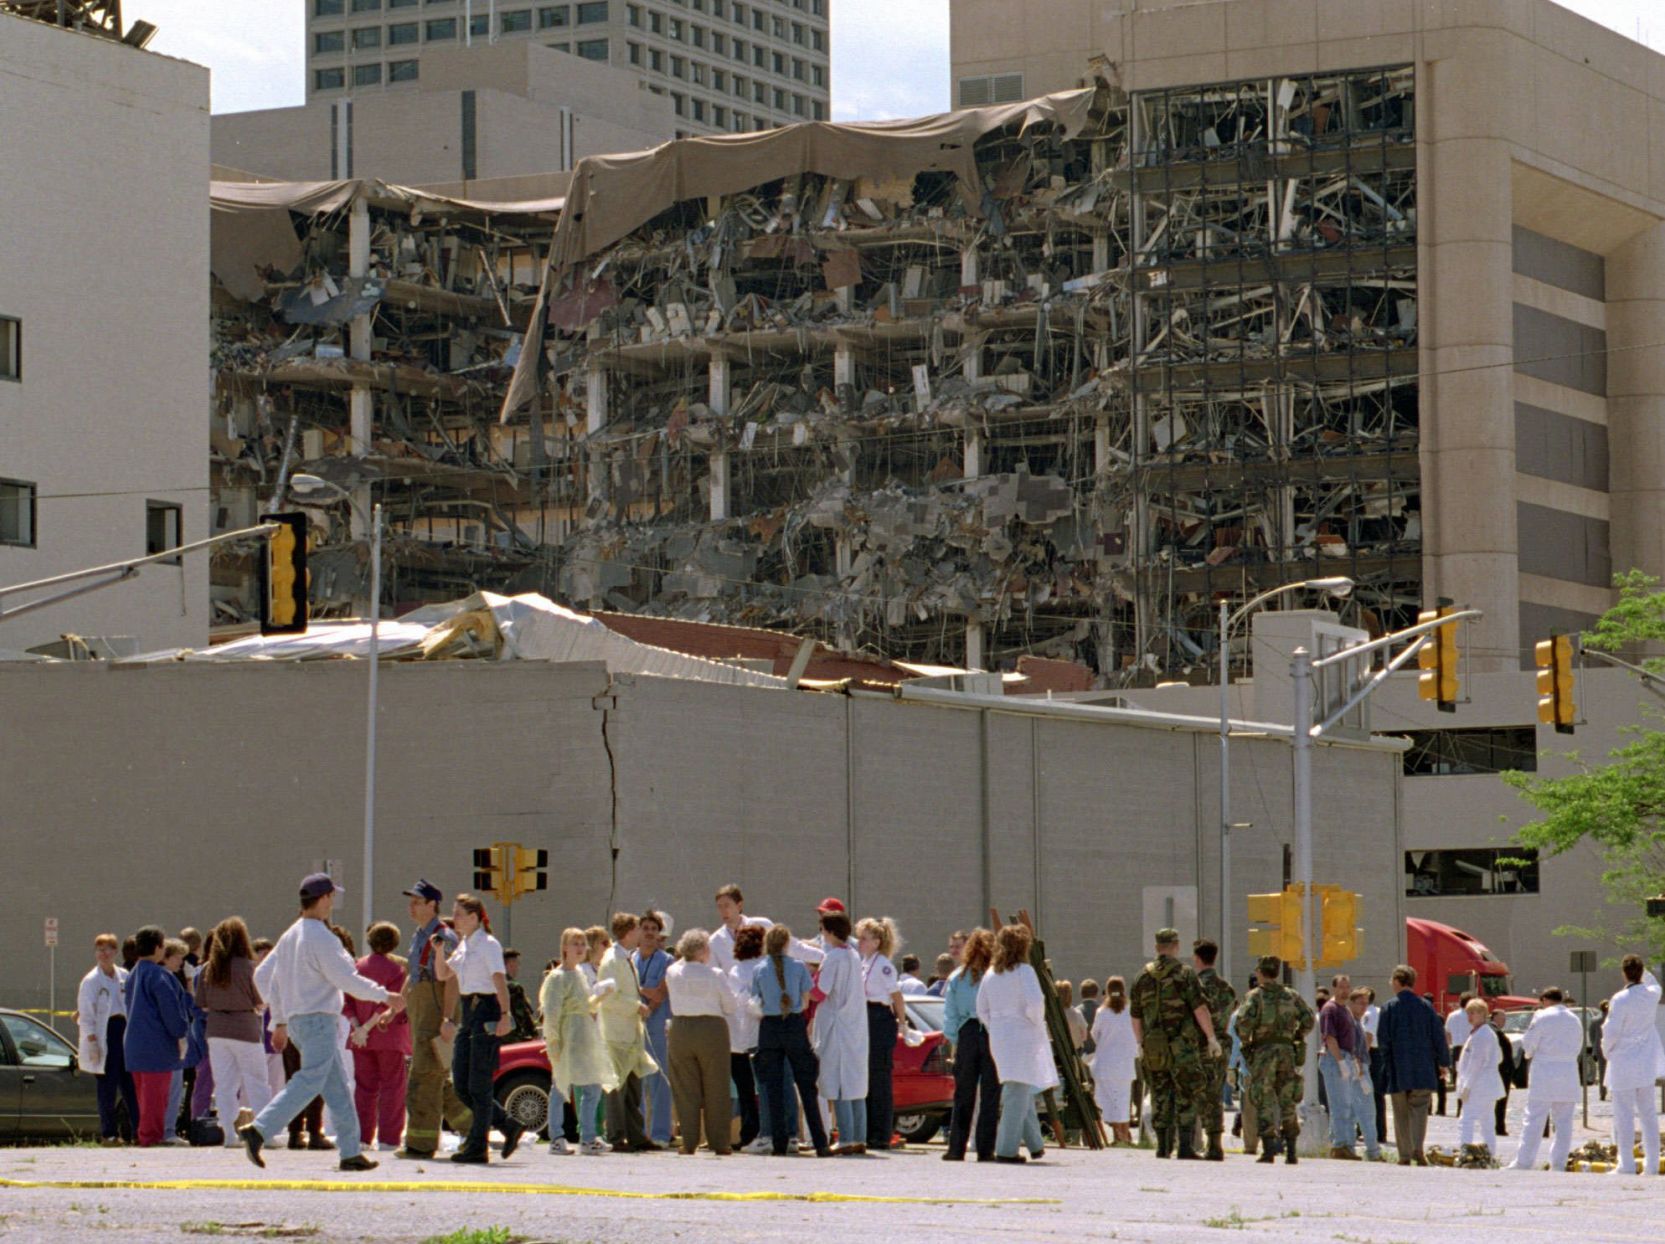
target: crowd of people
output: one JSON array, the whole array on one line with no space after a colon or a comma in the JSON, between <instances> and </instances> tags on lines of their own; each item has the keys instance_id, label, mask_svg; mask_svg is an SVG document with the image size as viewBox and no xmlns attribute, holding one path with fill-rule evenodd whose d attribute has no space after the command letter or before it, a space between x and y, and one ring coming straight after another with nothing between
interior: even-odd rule
<instances>
[{"instance_id":1,"label":"crowd of people","mask_svg":"<svg viewBox=\"0 0 1665 1244\"><path fill-rule=\"evenodd\" d=\"M1059 1059L1082 1056L1113 1145L1133 1145L1136 1120L1154 1133L1156 1157L1224 1161L1225 1106L1237 1102L1235 1131L1260 1162L1297 1161L1302 1066L1314 1026L1332 1158L1380 1160L1389 1102L1399 1163L1427 1164L1424 1135L1434 1093L1453 1079L1464 1143L1496 1154L1512 1049L1484 1000L1470 1000L1443 1023L1402 965L1385 1004L1341 975L1312 1004L1283 983L1283 964L1263 957L1243 999L1215 970L1216 945L1201 939L1181 963L1177 930L1158 931L1152 958L1129 986L1124 976L1052 987L1065 1022L1055 1026L1026 925L956 932L927 980L889 918L853 919L837 897L817 905L813 937L748 913L738 885L716 891L714 926L680 933L664 912L614 913L608 927L566 928L533 996L519 979L519 954L493 937L485 905L473 895L446 896L426 879L406 890L411 938L386 921L366 929L366 954L333 918L340 885L320 873L301 881L298 917L276 941L253 938L239 916L173 937L150 925L125 940L101 933L77 1000L81 1067L95 1076L105 1144L226 1144L264 1167L266 1150L287 1134L288 1148L338 1151L341 1170L372 1170L374 1146L406 1159L436 1159L456 1135L451 1162L480 1165L516 1152L529 1122L506 1114L495 1092L502 1043L542 1039L550 1069L549 1152L587 1155L664 1150L790 1155L855 1156L897 1147L891 1066L898 1038L916 1044L906 997L938 996L955 1084L944 1159L1024 1163L1046 1152L1037 1102L1060 1085ZM1665 1061L1653 1020L1661 987L1632 955L1601 1032L1621 1169L1636 1170L1631 1140L1640 1125L1648 1171L1657 1171L1659 1131L1651 1088ZM1557 989L1548 989L1522 1043L1534 1066L1515 1170L1533 1167L1546 1125L1554 1134L1551 1166L1565 1166L1584 1032Z\"/></svg>"}]
</instances>

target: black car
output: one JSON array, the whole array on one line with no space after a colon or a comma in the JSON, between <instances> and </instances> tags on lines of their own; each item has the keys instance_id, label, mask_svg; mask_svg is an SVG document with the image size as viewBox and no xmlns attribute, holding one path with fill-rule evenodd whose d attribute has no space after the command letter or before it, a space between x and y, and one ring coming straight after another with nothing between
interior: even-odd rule
<instances>
[{"instance_id":1,"label":"black car","mask_svg":"<svg viewBox=\"0 0 1665 1244\"><path fill-rule=\"evenodd\" d=\"M0 1009L0 1144L27 1141L63 1142L78 1139L96 1139L100 1133L96 1094L96 1077L80 1070L74 1046L50 1028L22 1012Z\"/></svg>"}]
</instances>

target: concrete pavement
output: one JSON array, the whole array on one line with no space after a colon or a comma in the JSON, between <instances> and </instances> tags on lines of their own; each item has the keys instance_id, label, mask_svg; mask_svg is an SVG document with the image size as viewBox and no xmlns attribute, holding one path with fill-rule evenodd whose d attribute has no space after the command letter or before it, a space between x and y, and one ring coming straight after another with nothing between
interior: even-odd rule
<instances>
[{"instance_id":1,"label":"concrete pavement","mask_svg":"<svg viewBox=\"0 0 1665 1244\"><path fill-rule=\"evenodd\" d=\"M1124 1240L1162 1242L1210 1239L1218 1229L1258 1232L1280 1241L1442 1244L1478 1225L1489 1238L1600 1241L1656 1240L1665 1210L1665 1179L1406 1168L1314 1160L1268 1168L1236 1153L1224 1164L1159 1162L1145 1151L1049 1151L1044 1161L1024 1167L942 1163L940 1143L881 1157L830 1160L658 1155L556 1158L537 1145L486 1169L387 1160L369 1176L340 1175L328 1154L271 1152L266 1171L255 1170L237 1150L0 1149L0 1238L9 1242L104 1238L126 1241L177 1241L195 1234L362 1242L418 1242L465 1227L505 1227L526 1241L777 1241L822 1238L919 1242ZM1455 1121L1435 1119L1429 1143L1454 1144Z\"/></svg>"}]
</instances>

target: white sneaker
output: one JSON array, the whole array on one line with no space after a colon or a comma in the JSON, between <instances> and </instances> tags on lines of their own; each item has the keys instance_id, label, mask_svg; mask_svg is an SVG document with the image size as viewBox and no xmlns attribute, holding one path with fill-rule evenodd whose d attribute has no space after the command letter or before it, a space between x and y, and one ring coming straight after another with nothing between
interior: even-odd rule
<instances>
[{"instance_id":1,"label":"white sneaker","mask_svg":"<svg viewBox=\"0 0 1665 1244\"><path fill-rule=\"evenodd\" d=\"M573 1151L563 1135L558 1135L549 1143L548 1152L552 1155L564 1156L570 1155Z\"/></svg>"},{"instance_id":2,"label":"white sneaker","mask_svg":"<svg viewBox=\"0 0 1665 1244\"><path fill-rule=\"evenodd\" d=\"M377 1146L378 1151L385 1152L395 1152L399 1150L400 1145L396 1143L380 1142Z\"/></svg>"},{"instance_id":3,"label":"white sneaker","mask_svg":"<svg viewBox=\"0 0 1665 1244\"><path fill-rule=\"evenodd\" d=\"M614 1146L609 1142L599 1137L592 1143L599 1147L599 1151L603 1153L609 1153L614 1151Z\"/></svg>"},{"instance_id":4,"label":"white sneaker","mask_svg":"<svg viewBox=\"0 0 1665 1244\"><path fill-rule=\"evenodd\" d=\"M581 1144L579 1150L580 1156L601 1156L611 1151L611 1147L604 1141L596 1140Z\"/></svg>"},{"instance_id":5,"label":"white sneaker","mask_svg":"<svg viewBox=\"0 0 1665 1244\"><path fill-rule=\"evenodd\" d=\"M772 1152L772 1139L765 1136L759 1136L742 1148L741 1152L750 1155L766 1155Z\"/></svg>"}]
</instances>

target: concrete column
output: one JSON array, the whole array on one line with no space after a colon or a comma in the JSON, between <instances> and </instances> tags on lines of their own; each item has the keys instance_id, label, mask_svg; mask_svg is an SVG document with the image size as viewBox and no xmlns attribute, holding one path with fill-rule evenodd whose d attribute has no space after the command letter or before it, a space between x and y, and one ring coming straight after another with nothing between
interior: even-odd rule
<instances>
[{"instance_id":1,"label":"concrete column","mask_svg":"<svg viewBox=\"0 0 1665 1244\"><path fill-rule=\"evenodd\" d=\"M713 522L728 519L731 505L730 486L730 455L726 449L713 452L709 459L709 519Z\"/></svg>"},{"instance_id":2,"label":"concrete column","mask_svg":"<svg viewBox=\"0 0 1665 1244\"><path fill-rule=\"evenodd\" d=\"M726 448L712 453L709 460L709 519L714 522L729 518L731 506L730 455ZM708 404L717 416L727 416L730 409L731 377L731 359L725 354L719 351L712 353L708 369Z\"/></svg>"},{"instance_id":3,"label":"concrete column","mask_svg":"<svg viewBox=\"0 0 1665 1244\"><path fill-rule=\"evenodd\" d=\"M984 463L985 437L981 428L968 426L965 434L963 472L965 478L977 478L983 473ZM973 381L981 377L985 335L975 334L967 337L962 345L963 357L963 374L966 380ZM976 252L966 252L975 270Z\"/></svg>"},{"instance_id":4,"label":"concrete column","mask_svg":"<svg viewBox=\"0 0 1665 1244\"><path fill-rule=\"evenodd\" d=\"M980 477L983 471L985 440L983 432L976 428L968 428L965 435L962 472L965 479L972 479Z\"/></svg>"},{"instance_id":5,"label":"concrete column","mask_svg":"<svg viewBox=\"0 0 1665 1244\"><path fill-rule=\"evenodd\" d=\"M854 351L848 344L840 342L834 352L834 375L835 389L848 385L853 389L856 384L856 359Z\"/></svg>"},{"instance_id":6,"label":"concrete column","mask_svg":"<svg viewBox=\"0 0 1665 1244\"><path fill-rule=\"evenodd\" d=\"M720 416L726 416L730 411L731 375L731 362L727 355L721 352L714 352L708 364L708 404L714 413Z\"/></svg>"},{"instance_id":7,"label":"concrete column","mask_svg":"<svg viewBox=\"0 0 1665 1244\"><path fill-rule=\"evenodd\" d=\"M1641 349L1665 341L1665 225L1658 225L1614 250L1607 259L1608 408L1612 562L1615 573L1637 568L1655 576L1665 575L1665 350Z\"/></svg>"},{"instance_id":8,"label":"concrete column","mask_svg":"<svg viewBox=\"0 0 1665 1244\"><path fill-rule=\"evenodd\" d=\"M367 456L373 446L374 396L368 387L357 385L351 391L349 397L349 434L352 454L357 457ZM370 240L371 227L367 200L360 196L352 205L349 220L349 276L363 279L369 272ZM367 538L369 534L368 522L373 502L369 486L361 486L353 491L349 522L351 535L355 540ZM372 332L371 315L355 316L349 325L349 354L352 359L367 361L371 358Z\"/></svg>"},{"instance_id":9,"label":"concrete column","mask_svg":"<svg viewBox=\"0 0 1665 1244\"><path fill-rule=\"evenodd\" d=\"M972 670L985 669L984 660L985 626L980 621L968 620L965 635L965 668Z\"/></svg>"},{"instance_id":10,"label":"concrete column","mask_svg":"<svg viewBox=\"0 0 1665 1244\"><path fill-rule=\"evenodd\" d=\"M1511 160L1503 135L1513 132L1507 94L1486 90L1475 76L1486 69L1455 58L1430 62L1419 87L1418 116L1421 141L1419 322L1423 381L1420 395L1424 602L1443 596L1485 611L1466 636L1475 672L1515 668L1519 641L1513 387L1513 313Z\"/></svg>"},{"instance_id":11,"label":"concrete column","mask_svg":"<svg viewBox=\"0 0 1665 1244\"><path fill-rule=\"evenodd\" d=\"M1110 437L1110 427L1107 419L1101 418L1094 423L1094 470L1096 475L1102 476L1108 473L1111 468Z\"/></svg>"},{"instance_id":12,"label":"concrete column","mask_svg":"<svg viewBox=\"0 0 1665 1244\"><path fill-rule=\"evenodd\" d=\"M980 260L978 252L974 246L962 251L961 262L961 272L960 283L962 287L980 286Z\"/></svg>"},{"instance_id":13,"label":"concrete column","mask_svg":"<svg viewBox=\"0 0 1665 1244\"><path fill-rule=\"evenodd\" d=\"M608 390L606 369L598 362L591 361L586 369L586 391L587 433L593 435L600 432L608 422Z\"/></svg>"}]
</instances>

